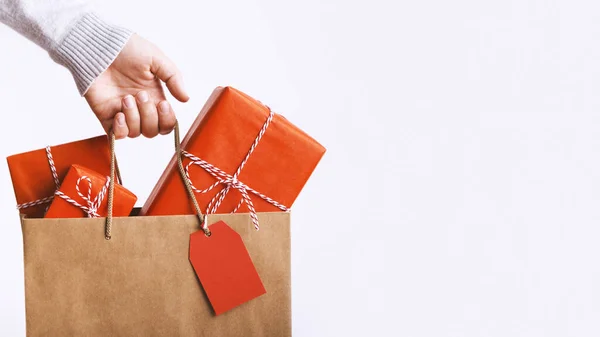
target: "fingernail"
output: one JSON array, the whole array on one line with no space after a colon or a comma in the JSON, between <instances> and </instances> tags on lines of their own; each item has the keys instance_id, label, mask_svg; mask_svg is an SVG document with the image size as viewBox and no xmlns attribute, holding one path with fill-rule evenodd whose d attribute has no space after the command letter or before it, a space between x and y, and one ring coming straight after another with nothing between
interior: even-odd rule
<instances>
[{"instance_id":1,"label":"fingernail","mask_svg":"<svg viewBox=\"0 0 600 337\"><path fill-rule=\"evenodd\" d=\"M118 114L116 117L116 122L118 126L124 126L125 124L125 118L123 114Z\"/></svg>"},{"instance_id":2,"label":"fingernail","mask_svg":"<svg viewBox=\"0 0 600 337\"><path fill-rule=\"evenodd\" d=\"M148 101L148 96L147 92L143 91L140 91L137 95L138 100L142 103L144 103Z\"/></svg>"},{"instance_id":3,"label":"fingernail","mask_svg":"<svg viewBox=\"0 0 600 337\"><path fill-rule=\"evenodd\" d=\"M162 101L161 103L160 101L158 108L160 113L168 113L170 110L170 106L168 102L166 101Z\"/></svg>"},{"instance_id":4,"label":"fingernail","mask_svg":"<svg viewBox=\"0 0 600 337\"><path fill-rule=\"evenodd\" d=\"M135 101L133 97L134 96L128 95L124 98L124 104L126 108L133 108L135 105Z\"/></svg>"}]
</instances>

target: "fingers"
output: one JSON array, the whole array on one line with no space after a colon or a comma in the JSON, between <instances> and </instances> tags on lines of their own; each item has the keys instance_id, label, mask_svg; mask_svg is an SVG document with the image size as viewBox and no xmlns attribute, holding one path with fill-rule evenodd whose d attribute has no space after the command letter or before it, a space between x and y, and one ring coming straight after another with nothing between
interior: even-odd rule
<instances>
[{"instance_id":1,"label":"fingers","mask_svg":"<svg viewBox=\"0 0 600 337\"><path fill-rule=\"evenodd\" d=\"M189 100L189 96L185 90L183 82L183 78L180 72L172 61L168 59L165 55L159 52L157 56L153 57L151 68L152 73L165 83L170 93L178 100L182 102L186 102Z\"/></svg>"},{"instance_id":2,"label":"fingers","mask_svg":"<svg viewBox=\"0 0 600 337\"><path fill-rule=\"evenodd\" d=\"M155 137L159 133L157 108L150 98L146 91L140 91L136 96L140 119L141 128L141 132L145 137L150 138Z\"/></svg>"},{"instance_id":3,"label":"fingers","mask_svg":"<svg viewBox=\"0 0 600 337\"><path fill-rule=\"evenodd\" d=\"M113 132L115 136L116 139L122 139L128 136L129 131L124 113L120 112L115 115L113 125Z\"/></svg>"},{"instance_id":4,"label":"fingers","mask_svg":"<svg viewBox=\"0 0 600 337\"><path fill-rule=\"evenodd\" d=\"M167 101L163 101L158 104L158 110L159 130L160 134L165 135L171 132L174 127L176 122L176 118L174 113L170 105Z\"/></svg>"},{"instance_id":5,"label":"fingers","mask_svg":"<svg viewBox=\"0 0 600 337\"><path fill-rule=\"evenodd\" d=\"M135 98L131 95L127 95L122 101L122 108L128 129L128 136L132 138L138 137L141 133L140 115L138 109Z\"/></svg>"},{"instance_id":6,"label":"fingers","mask_svg":"<svg viewBox=\"0 0 600 337\"><path fill-rule=\"evenodd\" d=\"M140 91L134 96L128 95L121 100L121 108L122 112L117 113L112 121L106 121L112 125L117 140L127 137L134 138L142 134L146 137L151 138L159 134L166 135L172 131L176 122L176 116L170 104L164 100L155 105L153 100L151 99L146 91Z\"/></svg>"}]
</instances>

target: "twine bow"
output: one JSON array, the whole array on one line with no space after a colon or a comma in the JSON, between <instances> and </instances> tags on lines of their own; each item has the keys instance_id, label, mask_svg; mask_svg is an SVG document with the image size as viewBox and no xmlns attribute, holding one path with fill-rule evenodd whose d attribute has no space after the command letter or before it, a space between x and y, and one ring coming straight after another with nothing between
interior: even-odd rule
<instances>
[{"instance_id":1,"label":"twine bow","mask_svg":"<svg viewBox=\"0 0 600 337\"><path fill-rule=\"evenodd\" d=\"M274 114L269 108L269 115L267 119L245 157L234 174L230 175L219 168L188 152L182 150L182 155L191 160L185 167L185 174L194 192L201 194L208 192L220 185L224 185L224 188L219 191L212 199L207 206L206 214L214 214L217 210L228 193L232 189L238 190L242 197L232 213L234 213L245 203L247 206L255 229L259 231L259 221L250 194L257 196L283 211L290 211L287 207L266 195L255 190L239 180L238 177L246 163L262 138L273 118ZM193 184L189 172L189 168L193 165L199 166L216 179L215 183L204 189L199 189ZM206 221L203 222L203 229L207 228Z\"/></svg>"},{"instance_id":2,"label":"twine bow","mask_svg":"<svg viewBox=\"0 0 600 337\"><path fill-rule=\"evenodd\" d=\"M92 182L90 178L86 176L82 176L77 180L76 185L76 189L77 193L80 197L87 205L82 205L62 192L57 190L55 193L55 195L60 197L74 206L80 208L86 213L89 218L95 217L99 217L98 210L103 201L104 197L107 193L110 182L110 177L107 177L107 181L99 192L93 200L91 196L92 188ZM80 185L82 181L86 181L88 185L87 195L82 194L80 189Z\"/></svg>"},{"instance_id":3,"label":"twine bow","mask_svg":"<svg viewBox=\"0 0 600 337\"><path fill-rule=\"evenodd\" d=\"M55 164L53 158L50 145L45 148L48 163L55 185L55 191L58 191L60 183ZM33 201L17 204L17 209L19 210L44 204L50 203L53 199L56 194L56 192L54 194L47 197L41 198ZM118 167L115 161L115 166L117 181L121 182L122 181ZM46 211L48 207L47 205ZM91 187L91 181L90 184Z\"/></svg>"}]
</instances>

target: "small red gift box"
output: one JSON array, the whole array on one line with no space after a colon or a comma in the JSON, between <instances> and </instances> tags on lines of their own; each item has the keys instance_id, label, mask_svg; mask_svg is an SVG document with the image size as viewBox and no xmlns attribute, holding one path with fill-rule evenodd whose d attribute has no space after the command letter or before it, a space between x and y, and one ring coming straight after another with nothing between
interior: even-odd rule
<instances>
[{"instance_id":1,"label":"small red gift box","mask_svg":"<svg viewBox=\"0 0 600 337\"><path fill-rule=\"evenodd\" d=\"M285 211L292 205L325 152L325 147L280 115L273 112L265 105L232 87L219 87L214 91L181 143L184 154L183 163L202 212L210 213L227 213L237 211L264 212ZM142 209L140 215L161 215L194 214L194 209L191 204L177 166L176 157L173 157Z\"/></svg>"},{"instance_id":2,"label":"small red gift box","mask_svg":"<svg viewBox=\"0 0 600 337\"><path fill-rule=\"evenodd\" d=\"M18 208L21 214L24 214L31 218L39 218L43 217L46 209L52 200L54 193L59 187L71 165L78 164L89 168L103 175L109 175L111 158L108 137L104 135L45 148L9 156L7 160Z\"/></svg>"},{"instance_id":3,"label":"small red gift box","mask_svg":"<svg viewBox=\"0 0 600 337\"><path fill-rule=\"evenodd\" d=\"M54 198L44 218L68 218L91 217L102 217L107 216L108 208L107 206L109 177L102 175L87 168L77 165L73 165L69 170ZM114 191L113 216L128 216L134 208L137 198L134 194L119 184L115 184Z\"/></svg>"}]
</instances>

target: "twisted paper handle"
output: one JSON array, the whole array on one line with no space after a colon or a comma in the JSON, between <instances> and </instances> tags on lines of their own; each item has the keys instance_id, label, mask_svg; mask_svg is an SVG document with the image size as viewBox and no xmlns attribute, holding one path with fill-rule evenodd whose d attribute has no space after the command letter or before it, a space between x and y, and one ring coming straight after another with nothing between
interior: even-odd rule
<instances>
[{"instance_id":1,"label":"twisted paper handle","mask_svg":"<svg viewBox=\"0 0 600 337\"><path fill-rule=\"evenodd\" d=\"M207 208L207 214L215 213L227 194L232 189L236 189L242 194L242 198L236 207L233 212L237 211L244 202L249 209L251 218L254 226L258 231L259 225L258 217L249 194L249 192L257 196L284 211L289 211L289 208L262 193L255 190L238 180L238 176L265 133L274 116L274 112L269 108L269 115L258 134L248 152L236 171L232 176L228 174L217 167L181 149L180 141L179 126L177 121L174 130L174 137L177 163L180 175L185 185L188 196L192 202L197 215L200 221L201 227L207 236L211 235L206 216L202 214L196 198L194 192L201 193L205 193L219 185L225 185L225 187L212 199ZM114 133L111 132L110 138L111 160L111 177L108 190L108 215L106 219L105 230L105 238L110 241L112 227L113 215L112 210L113 206L115 163L115 148L114 150L115 138ZM201 190L195 187L192 182L189 173L189 166L196 165L204 169L216 179L216 182L207 188ZM183 155L192 161L184 167L183 162Z\"/></svg>"},{"instance_id":2,"label":"twisted paper handle","mask_svg":"<svg viewBox=\"0 0 600 337\"><path fill-rule=\"evenodd\" d=\"M212 235L206 223L206 218L202 213L199 206L189 181L185 177L185 172L182 161L182 151L180 145L180 136L178 123L177 120L174 129L174 140L177 160L179 171L187 191L188 195L194 206L201 227L207 236ZM109 241L112 237L113 207L114 191L114 180L116 168L115 149L115 138L114 133L110 132L110 139L111 161L111 174L108 187L108 209L105 226L105 239Z\"/></svg>"}]
</instances>

